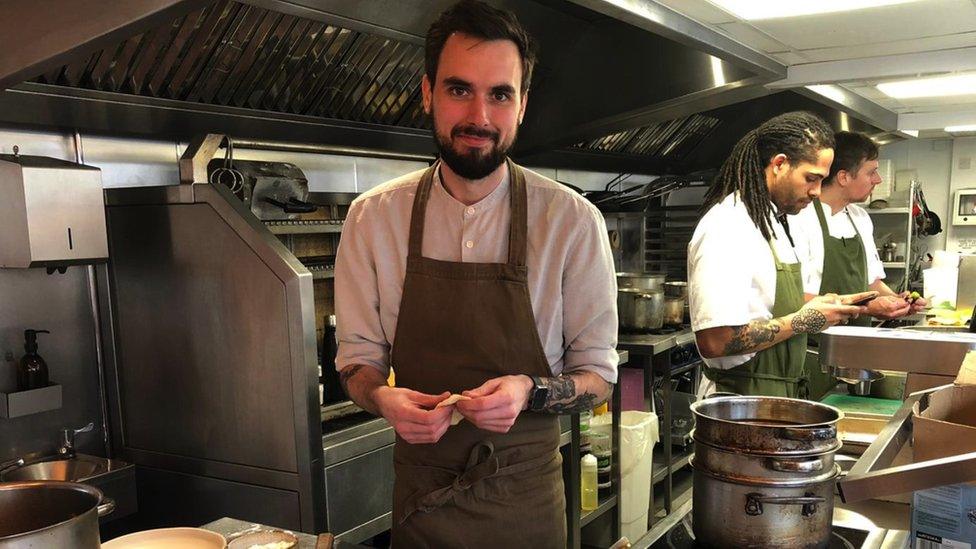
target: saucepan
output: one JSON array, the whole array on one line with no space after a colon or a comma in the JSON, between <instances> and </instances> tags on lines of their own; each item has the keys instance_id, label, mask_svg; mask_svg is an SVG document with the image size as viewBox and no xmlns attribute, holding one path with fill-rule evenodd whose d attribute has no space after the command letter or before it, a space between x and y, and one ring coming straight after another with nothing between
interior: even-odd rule
<instances>
[{"instance_id":1,"label":"saucepan","mask_svg":"<svg viewBox=\"0 0 976 549\"><path fill-rule=\"evenodd\" d=\"M617 300L619 325L621 329L629 331L647 331L659 329L664 325L664 302L663 291L638 288L619 288Z\"/></svg>"}]
</instances>

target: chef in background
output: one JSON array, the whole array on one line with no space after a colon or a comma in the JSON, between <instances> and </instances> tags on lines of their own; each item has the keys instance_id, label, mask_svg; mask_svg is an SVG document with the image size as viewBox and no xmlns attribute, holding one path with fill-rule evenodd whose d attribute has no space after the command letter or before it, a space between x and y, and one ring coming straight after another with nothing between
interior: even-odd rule
<instances>
[{"instance_id":1,"label":"chef in background","mask_svg":"<svg viewBox=\"0 0 976 549\"><path fill-rule=\"evenodd\" d=\"M879 319L899 318L918 311L926 304L924 299L910 300L908 292L896 293L884 281L885 273L873 236L873 224L868 212L856 204L868 200L873 188L882 182L879 172L879 147L864 133L838 132L835 136L834 157L829 174L822 182L820 196L809 206L788 219L801 261L806 299L829 293L850 294L872 290L878 292L878 297L867 304L867 313L851 321L853 325L870 326L873 317ZM815 353L807 357L811 398L819 399L836 385L836 379L821 370ZM810 348L816 349L819 337L812 333L809 337Z\"/></svg>"},{"instance_id":2,"label":"chef in background","mask_svg":"<svg viewBox=\"0 0 976 549\"><path fill-rule=\"evenodd\" d=\"M821 181L828 176L834 153L834 132L822 119L808 112L790 112L772 118L740 138L705 196L703 214L689 244L688 258L690 314L697 345L705 363L702 393L720 392L789 397L806 397L808 392L805 362L807 335L859 316L865 308L846 304L862 296L825 295L806 300L798 253L789 232L786 215L798 213L820 194Z\"/></svg>"}]
</instances>

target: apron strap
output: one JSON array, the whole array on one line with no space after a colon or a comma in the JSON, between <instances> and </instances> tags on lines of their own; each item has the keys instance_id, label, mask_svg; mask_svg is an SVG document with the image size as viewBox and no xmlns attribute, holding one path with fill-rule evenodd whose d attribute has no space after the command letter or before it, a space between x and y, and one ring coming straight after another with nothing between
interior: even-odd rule
<instances>
[{"instance_id":1,"label":"apron strap","mask_svg":"<svg viewBox=\"0 0 976 549\"><path fill-rule=\"evenodd\" d=\"M829 233L829 229L820 199L818 198L813 201L814 208L818 218L820 225L824 242L826 242L826 239L831 237ZM855 240L856 238L859 242L861 238L857 227L848 209L845 206L845 213L855 233Z\"/></svg>"},{"instance_id":2,"label":"apron strap","mask_svg":"<svg viewBox=\"0 0 976 549\"><path fill-rule=\"evenodd\" d=\"M517 267L525 266L527 253L527 192L524 173L523 169L510 160L507 160L510 182L511 219L510 230L508 264Z\"/></svg>"},{"instance_id":3,"label":"apron strap","mask_svg":"<svg viewBox=\"0 0 976 549\"><path fill-rule=\"evenodd\" d=\"M422 257L423 236L424 236L426 206L429 199L432 186L433 176L439 168L440 162L438 161L423 173L419 182L412 208L410 227L408 250L408 258L418 258Z\"/></svg>"},{"instance_id":4,"label":"apron strap","mask_svg":"<svg viewBox=\"0 0 976 549\"><path fill-rule=\"evenodd\" d=\"M495 453L494 446L491 441L482 441L472 448L465 470L459 473L454 473L454 478L451 483L424 494L413 494L406 500L402 514L397 521L400 525L415 512L429 512L445 505L453 499L456 494L467 490L477 483L489 478L506 476L529 471L546 465L559 457L558 452L544 455L503 467L499 467L499 458ZM429 467L417 466L416 469L429 469Z\"/></svg>"},{"instance_id":5,"label":"apron strap","mask_svg":"<svg viewBox=\"0 0 976 549\"><path fill-rule=\"evenodd\" d=\"M507 159L510 183L511 221L509 231L509 248L508 265L520 267L526 265L527 247L527 193L524 172L520 166ZM430 197L434 175L440 167L440 161L438 161L423 173L419 182L412 209L408 249L408 258L418 258L422 257L426 207Z\"/></svg>"}]
</instances>

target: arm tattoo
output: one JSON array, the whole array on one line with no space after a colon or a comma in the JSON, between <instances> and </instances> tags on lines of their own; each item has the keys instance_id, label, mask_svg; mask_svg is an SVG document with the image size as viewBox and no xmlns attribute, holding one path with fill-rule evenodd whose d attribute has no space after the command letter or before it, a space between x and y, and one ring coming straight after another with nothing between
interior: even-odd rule
<instances>
[{"instance_id":1,"label":"arm tattoo","mask_svg":"<svg viewBox=\"0 0 976 549\"><path fill-rule=\"evenodd\" d=\"M779 323L774 320L757 320L741 326L736 326L732 327L733 335L726 345L723 354L726 356L743 354L750 351L756 347L774 340L777 334L781 329Z\"/></svg>"},{"instance_id":2,"label":"arm tattoo","mask_svg":"<svg viewBox=\"0 0 976 549\"><path fill-rule=\"evenodd\" d=\"M598 404L598 395L588 392L577 394L576 384L572 376L567 375L547 379L549 390L544 410L550 413L561 414L571 414L594 408Z\"/></svg>"},{"instance_id":3,"label":"arm tattoo","mask_svg":"<svg viewBox=\"0 0 976 549\"><path fill-rule=\"evenodd\" d=\"M342 369L339 373L341 385L347 396L349 395L348 381L360 371L365 366L362 364L354 364Z\"/></svg>"},{"instance_id":4,"label":"arm tattoo","mask_svg":"<svg viewBox=\"0 0 976 549\"><path fill-rule=\"evenodd\" d=\"M795 333L802 334L802 333L813 334L819 333L825 329L827 322L825 315L818 310L810 308L799 311L793 318L791 322L791 326Z\"/></svg>"}]
</instances>

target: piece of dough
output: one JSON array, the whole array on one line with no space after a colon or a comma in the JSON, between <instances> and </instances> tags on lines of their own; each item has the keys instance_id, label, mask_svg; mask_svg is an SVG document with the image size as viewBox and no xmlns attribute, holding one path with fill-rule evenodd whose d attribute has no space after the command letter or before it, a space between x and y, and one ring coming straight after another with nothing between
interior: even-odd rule
<instances>
[{"instance_id":1,"label":"piece of dough","mask_svg":"<svg viewBox=\"0 0 976 549\"><path fill-rule=\"evenodd\" d=\"M471 398L460 394L451 394L451 395L436 405L434 409L455 405L458 401L471 400ZM465 418L456 410L454 410L452 414L451 423L452 426L456 425Z\"/></svg>"}]
</instances>

